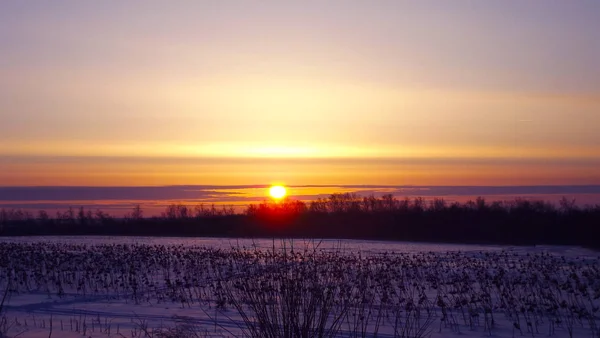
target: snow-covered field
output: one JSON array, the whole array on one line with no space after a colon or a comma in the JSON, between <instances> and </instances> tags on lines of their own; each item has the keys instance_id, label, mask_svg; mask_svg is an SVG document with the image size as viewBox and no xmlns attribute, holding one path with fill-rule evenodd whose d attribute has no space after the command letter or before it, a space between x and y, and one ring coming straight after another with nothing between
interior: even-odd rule
<instances>
[{"instance_id":1,"label":"snow-covered field","mask_svg":"<svg viewBox=\"0 0 600 338\"><path fill-rule=\"evenodd\" d=\"M32 337L282 337L336 336L347 337L463 337L467 336L600 337L600 254L586 249L571 247L512 247L334 240L276 240L108 237L18 237L0 239L0 290L4 298L0 328L9 336Z\"/></svg>"}]
</instances>

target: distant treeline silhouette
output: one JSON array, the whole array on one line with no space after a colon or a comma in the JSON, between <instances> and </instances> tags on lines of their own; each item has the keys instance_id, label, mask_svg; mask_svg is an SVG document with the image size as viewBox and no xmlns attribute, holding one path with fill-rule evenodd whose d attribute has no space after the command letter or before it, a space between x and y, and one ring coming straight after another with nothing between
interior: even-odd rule
<instances>
[{"instance_id":1,"label":"distant treeline silhouette","mask_svg":"<svg viewBox=\"0 0 600 338\"><path fill-rule=\"evenodd\" d=\"M482 197L463 203L455 202L449 203L440 197L427 201L422 198L409 198L399 199L390 194L379 197L344 193L309 202L287 199L278 202L268 201L251 205L241 212L236 212L235 208L198 205L192 207L180 204L169 205L160 216L145 217L142 209L139 205L123 217L116 218L100 210L69 209L52 217L45 211L39 211L37 215L21 210L0 210L0 235L122 235L145 236L192 236L337 238L476 243L530 245L536 244L577 245L600 248L600 205L579 207L571 200L563 197L556 206L547 201L518 198L514 200L488 202Z\"/></svg>"}]
</instances>

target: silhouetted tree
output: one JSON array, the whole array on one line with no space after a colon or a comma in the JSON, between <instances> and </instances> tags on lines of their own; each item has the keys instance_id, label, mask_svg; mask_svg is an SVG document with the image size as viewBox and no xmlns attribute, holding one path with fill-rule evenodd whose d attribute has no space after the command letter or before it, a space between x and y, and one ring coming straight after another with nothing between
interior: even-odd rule
<instances>
[{"instance_id":1,"label":"silhouetted tree","mask_svg":"<svg viewBox=\"0 0 600 338\"><path fill-rule=\"evenodd\" d=\"M143 214L144 216L143 210L139 204L138 204L134 206L131 214L131 218L134 220L138 221L144 218Z\"/></svg>"},{"instance_id":2,"label":"silhouetted tree","mask_svg":"<svg viewBox=\"0 0 600 338\"><path fill-rule=\"evenodd\" d=\"M403 240L448 241L524 244L571 244L591 246L600 248L600 205L577 207L574 200L564 198L560 200L558 208L546 201L517 198L511 201L496 201L489 203L481 197L463 203L453 202L449 204L442 198L424 199L420 197L398 199L390 194L377 197L373 195L362 197L355 194L331 194L328 198L319 198L308 203L287 198L278 202L268 201L250 205L238 215L232 206L214 206L173 204L166 206L160 217L145 218L141 206L137 205L123 218L114 218L100 210L94 212L80 207L76 216L72 208L64 212L57 212L55 219L51 219L45 211L39 211L36 220L28 211L19 209L0 209L0 227L3 235L44 234L102 234L203 236L284 236L354 238L371 238ZM77 226L82 224L98 224L102 226Z\"/></svg>"}]
</instances>

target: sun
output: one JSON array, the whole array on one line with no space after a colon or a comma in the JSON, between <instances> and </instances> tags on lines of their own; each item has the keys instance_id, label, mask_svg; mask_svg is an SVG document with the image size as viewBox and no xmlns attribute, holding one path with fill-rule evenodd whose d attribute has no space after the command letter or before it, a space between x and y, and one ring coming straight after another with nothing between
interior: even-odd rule
<instances>
[{"instance_id":1,"label":"sun","mask_svg":"<svg viewBox=\"0 0 600 338\"><path fill-rule=\"evenodd\" d=\"M275 186L270 187L269 192L270 196L275 199L280 199L286 196L287 192L287 189L283 186L279 185L275 185Z\"/></svg>"}]
</instances>

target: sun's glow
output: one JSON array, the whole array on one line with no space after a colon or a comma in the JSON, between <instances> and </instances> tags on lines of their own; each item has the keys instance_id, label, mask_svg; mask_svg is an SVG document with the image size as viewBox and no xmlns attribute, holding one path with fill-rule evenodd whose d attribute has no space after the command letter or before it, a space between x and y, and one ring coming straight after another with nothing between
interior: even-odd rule
<instances>
[{"instance_id":1,"label":"sun's glow","mask_svg":"<svg viewBox=\"0 0 600 338\"><path fill-rule=\"evenodd\" d=\"M287 192L287 189L283 186L279 185L275 185L275 186L270 187L269 192L270 196L275 199L280 199L286 196Z\"/></svg>"}]
</instances>

